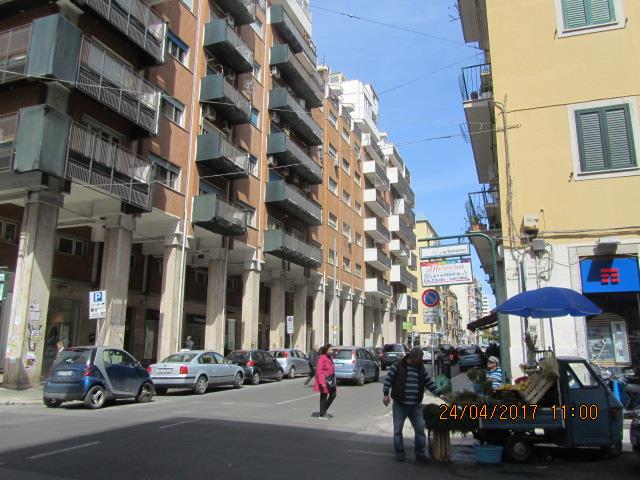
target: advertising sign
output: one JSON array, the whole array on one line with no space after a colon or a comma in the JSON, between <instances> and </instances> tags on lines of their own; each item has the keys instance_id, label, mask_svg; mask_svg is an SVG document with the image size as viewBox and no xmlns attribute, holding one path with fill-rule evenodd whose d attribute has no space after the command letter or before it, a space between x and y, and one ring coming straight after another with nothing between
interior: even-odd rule
<instances>
[{"instance_id":1,"label":"advertising sign","mask_svg":"<svg viewBox=\"0 0 640 480\"><path fill-rule=\"evenodd\" d=\"M463 256L470 256L470 244L457 244L455 245L424 247L420 247L420 259L425 260L425 259L440 258Z\"/></svg>"},{"instance_id":2,"label":"advertising sign","mask_svg":"<svg viewBox=\"0 0 640 480\"><path fill-rule=\"evenodd\" d=\"M460 259L449 259L426 261L420 263L421 269L422 283L423 287L445 285L464 284L473 283L473 278L472 267L470 258L462 258Z\"/></svg>"},{"instance_id":3,"label":"advertising sign","mask_svg":"<svg viewBox=\"0 0 640 480\"><path fill-rule=\"evenodd\" d=\"M580 260L580 268L583 293L603 293L626 292L640 292L640 280L637 257L614 257L607 257L585 258Z\"/></svg>"}]
</instances>

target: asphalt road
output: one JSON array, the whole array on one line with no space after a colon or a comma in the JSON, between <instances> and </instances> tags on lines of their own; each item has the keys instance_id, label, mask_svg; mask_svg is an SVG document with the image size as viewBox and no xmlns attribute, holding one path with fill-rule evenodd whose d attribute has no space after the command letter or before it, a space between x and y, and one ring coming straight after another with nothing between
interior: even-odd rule
<instances>
[{"instance_id":1,"label":"asphalt road","mask_svg":"<svg viewBox=\"0 0 640 480\"><path fill-rule=\"evenodd\" d=\"M506 464L500 466L479 468L474 462L470 446L454 446L455 463L422 465L409 459L403 465L395 462L391 443L389 410L381 404L381 385L370 384L363 387L341 386L329 420L317 419L318 396L302 385L302 378L235 390L218 390L199 396L180 392L154 398L153 403L141 404L122 402L98 411L87 410L78 403L52 410L38 405L0 407L0 478L4 480L80 478L159 479L200 478L259 479L324 479L328 476L341 479L383 479L435 475L439 478L515 478L532 477L555 478L560 476L575 480L598 479L611 474L623 479L637 478L640 458L627 454L611 459L598 455L580 453L539 460L525 467Z\"/></svg>"}]
</instances>

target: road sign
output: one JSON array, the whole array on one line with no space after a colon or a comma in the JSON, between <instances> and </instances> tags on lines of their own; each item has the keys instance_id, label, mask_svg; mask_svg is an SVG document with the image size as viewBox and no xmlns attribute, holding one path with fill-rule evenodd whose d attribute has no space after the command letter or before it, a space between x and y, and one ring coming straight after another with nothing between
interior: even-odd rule
<instances>
[{"instance_id":1,"label":"road sign","mask_svg":"<svg viewBox=\"0 0 640 480\"><path fill-rule=\"evenodd\" d=\"M420 259L423 260L434 258L443 258L459 256L470 256L470 248L469 244L458 244L454 245L439 246L427 247L420 247Z\"/></svg>"},{"instance_id":2,"label":"road sign","mask_svg":"<svg viewBox=\"0 0 640 480\"><path fill-rule=\"evenodd\" d=\"M403 329L408 331L413 329L413 323L410 321L406 321L402 323L403 327Z\"/></svg>"},{"instance_id":3,"label":"road sign","mask_svg":"<svg viewBox=\"0 0 640 480\"><path fill-rule=\"evenodd\" d=\"M286 317L287 325L287 334L293 334L294 332L294 317L292 316L288 316Z\"/></svg>"},{"instance_id":4,"label":"road sign","mask_svg":"<svg viewBox=\"0 0 640 480\"><path fill-rule=\"evenodd\" d=\"M439 305L440 301L440 296L437 290L433 289L427 289L423 291L421 298L423 303L427 307L435 307Z\"/></svg>"},{"instance_id":5,"label":"road sign","mask_svg":"<svg viewBox=\"0 0 640 480\"><path fill-rule=\"evenodd\" d=\"M93 291L89 293L89 319L101 319L106 317L106 291Z\"/></svg>"},{"instance_id":6,"label":"road sign","mask_svg":"<svg viewBox=\"0 0 640 480\"><path fill-rule=\"evenodd\" d=\"M428 308L424 310L423 319L423 323L426 324L437 324L439 319L440 319L440 309L438 308Z\"/></svg>"}]
</instances>

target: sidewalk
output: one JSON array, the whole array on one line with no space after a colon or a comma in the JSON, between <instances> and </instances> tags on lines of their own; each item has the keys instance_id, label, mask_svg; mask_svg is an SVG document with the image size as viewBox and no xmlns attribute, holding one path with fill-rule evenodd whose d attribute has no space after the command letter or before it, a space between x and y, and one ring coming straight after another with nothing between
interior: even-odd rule
<instances>
[{"instance_id":1,"label":"sidewalk","mask_svg":"<svg viewBox=\"0 0 640 480\"><path fill-rule=\"evenodd\" d=\"M43 389L41 385L30 389L22 390L17 390L5 388L3 385L3 374L0 373L0 405L27 405L42 404Z\"/></svg>"}]
</instances>

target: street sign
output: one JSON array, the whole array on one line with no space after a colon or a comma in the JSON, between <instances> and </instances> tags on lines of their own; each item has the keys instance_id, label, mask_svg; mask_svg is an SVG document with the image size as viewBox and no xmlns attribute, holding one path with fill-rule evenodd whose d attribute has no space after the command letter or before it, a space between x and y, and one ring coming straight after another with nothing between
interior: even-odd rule
<instances>
[{"instance_id":1,"label":"street sign","mask_svg":"<svg viewBox=\"0 0 640 480\"><path fill-rule=\"evenodd\" d=\"M402 323L404 331L405 330L412 330L413 326L413 323L409 321L406 321Z\"/></svg>"},{"instance_id":2,"label":"street sign","mask_svg":"<svg viewBox=\"0 0 640 480\"><path fill-rule=\"evenodd\" d=\"M89 319L101 319L106 317L106 291L93 291L89 293Z\"/></svg>"},{"instance_id":3,"label":"street sign","mask_svg":"<svg viewBox=\"0 0 640 480\"><path fill-rule=\"evenodd\" d=\"M294 317L292 316L288 316L286 317L287 327L287 334L293 334L294 332Z\"/></svg>"},{"instance_id":4,"label":"street sign","mask_svg":"<svg viewBox=\"0 0 640 480\"><path fill-rule=\"evenodd\" d=\"M420 247L420 259L423 260L435 258L443 258L459 256L470 256L470 248L469 244L457 244L455 245L424 247Z\"/></svg>"},{"instance_id":5,"label":"street sign","mask_svg":"<svg viewBox=\"0 0 640 480\"><path fill-rule=\"evenodd\" d=\"M423 324L429 324L433 325L438 323L438 321L440 318L440 309L438 308L428 308L424 310L423 319Z\"/></svg>"},{"instance_id":6,"label":"street sign","mask_svg":"<svg viewBox=\"0 0 640 480\"><path fill-rule=\"evenodd\" d=\"M427 307L435 307L439 305L440 301L440 296L437 290L433 289L427 289L423 291L421 298L423 304Z\"/></svg>"}]
</instances>

